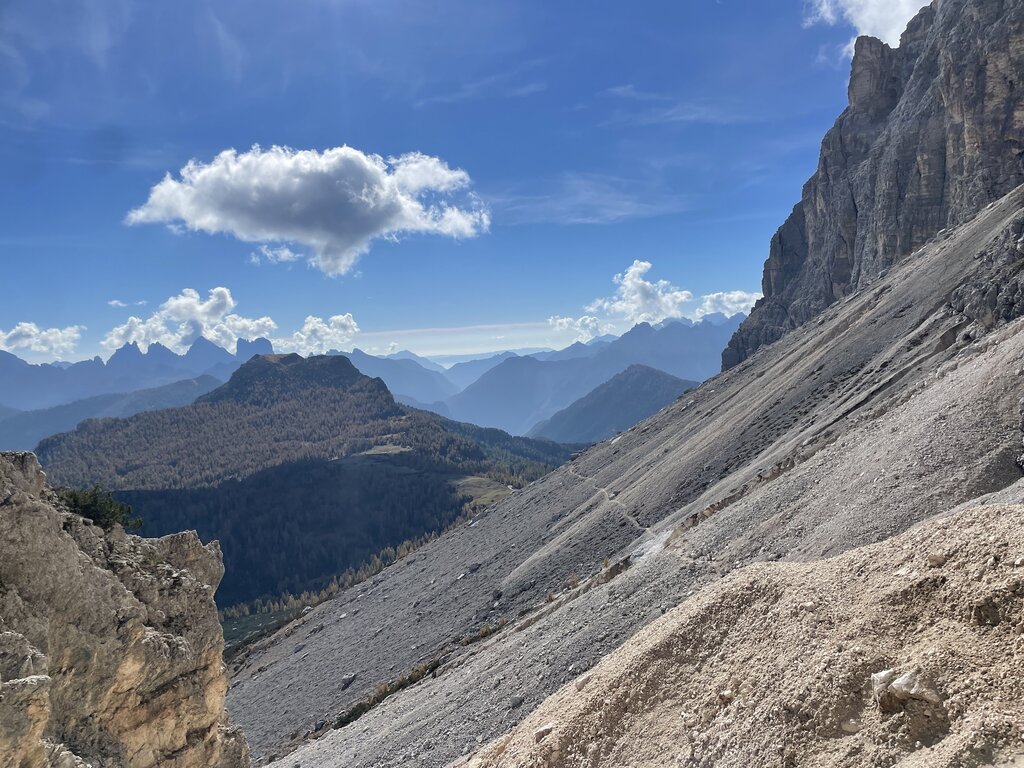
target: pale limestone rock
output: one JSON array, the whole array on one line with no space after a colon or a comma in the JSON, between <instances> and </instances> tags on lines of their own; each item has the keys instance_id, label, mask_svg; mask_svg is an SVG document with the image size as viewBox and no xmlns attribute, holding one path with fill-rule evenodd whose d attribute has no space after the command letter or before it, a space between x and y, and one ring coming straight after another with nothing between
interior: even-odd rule
<instances>
[{"instance_id":1,"label":"pale limestone rock","mask_svg":"<svg viewBox=\"0 0 1024 768\"><path fill-rule=\"evenodd\" d=\"M108 533L65 511L49 488L33 454L0 452L0 609L0 768L76 768L85 765L133 768L241 768L249 764L248 750L241 734L229 725L224 709L227 684L222 658L223 639L212 597L224 570L217 545L203 546L193 532L147 541L116 529Z\"/></svg>"}]
</instances>

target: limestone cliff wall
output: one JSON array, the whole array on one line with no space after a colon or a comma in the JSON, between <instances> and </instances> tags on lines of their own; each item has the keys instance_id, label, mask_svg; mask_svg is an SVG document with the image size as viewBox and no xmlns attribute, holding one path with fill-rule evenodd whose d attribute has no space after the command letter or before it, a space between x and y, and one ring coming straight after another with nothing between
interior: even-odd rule
<instances>
[{"instance_id":1,"label":"limestone cliff wall","mask_svg":"<svg viewBox=\"0 0 1024 768\"><path fill-rule=\"evenodd\" d=\"M919 248L939 231L965 221L1024 182L1024 2L1020 0L936 0L911 22L896 49L868 36L857 40L852 65L848 106L823 141L817 171L804 187L801 200L772 240L763 275L763 296L723 353L723 367L730 368L873 279L900 258Z\"/></svg>"},{"instance_id":2,"label":"limestone cliff wall","mask_svg":"<svg viewBox=\"0 0 1024 768\"><path fill-rule=\"evenodd\" d=\"M62 508L32 453L0 453L0 768L67 768L90 765L94 768L240 768L250 763L244 737L228 723L224 707L227 684L222 658L223 640L212 596L224 572L218 545L203 545L193 532L150 541L117 530L106 532Z\"/></svg>"}]
</instances>

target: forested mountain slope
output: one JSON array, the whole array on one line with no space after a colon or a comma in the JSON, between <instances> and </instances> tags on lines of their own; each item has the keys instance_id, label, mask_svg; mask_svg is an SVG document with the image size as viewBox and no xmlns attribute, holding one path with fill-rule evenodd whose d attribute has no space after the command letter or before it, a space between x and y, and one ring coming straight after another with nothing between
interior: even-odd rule
<instances>
[{"instance_id":1,"label":"forested mountain slope","mask_svg":"<svg viewBox=\"0 0 1024 768\"><path fill-rule=\"evenodd\" d=\"M221 539L228 571L218 597L223 606L255 597L321 587L331 577L358 566L382 550L445 528L472 506L473 496L460 490L459 480L474 475L498 490L532 481L566 458L569 448L454 422L397 404L381 380L362 376L345 356L302 357L290 355L257 357L241 367L226 384L186 407L139 414L131 418L89 421L72 432L44 440L37 450L54 482L72 486L103 485L134 505L147 534L196 528L204 539Z\"/></svg>"},{"instance_id":2,"label":"forested mountain slope","mask_svg":"<svg viewBox=\"0 0 1024 768\"><path fill-rule=\"evenodd\" d=\"M141 412L175 407L187 404L220 385L221 381L211 376L203 376L149 389L139 390L124 394L99 395L42 410L21 412L6 418L0 418L0 450L31 450L45 437L72 430L85 419L125 417Z\"/></svg>"}]
</instances>

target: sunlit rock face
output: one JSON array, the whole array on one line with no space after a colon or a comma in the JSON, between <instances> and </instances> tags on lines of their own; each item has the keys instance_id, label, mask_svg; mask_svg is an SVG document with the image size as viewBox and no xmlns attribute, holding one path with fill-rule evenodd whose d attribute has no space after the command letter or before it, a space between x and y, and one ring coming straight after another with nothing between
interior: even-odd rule
<instances>
[{"instance_id":1,"label":"sunlit rock face","mask_svg":"<svg viewBox=\"0 0 1024 768\"><path fill-rule=\"evenodd\" d=\"M95 766L203 768L234 768L249 765L248 749L243 736L228 723L224 708L227 685L222 658L223 640L212 595L224 572L218 545L203 545L192 532L151 540L125 534L119 527L107 532L64 510L31 453L0 453L0 648L0 768Z\"/></svg>"}]
</instances>

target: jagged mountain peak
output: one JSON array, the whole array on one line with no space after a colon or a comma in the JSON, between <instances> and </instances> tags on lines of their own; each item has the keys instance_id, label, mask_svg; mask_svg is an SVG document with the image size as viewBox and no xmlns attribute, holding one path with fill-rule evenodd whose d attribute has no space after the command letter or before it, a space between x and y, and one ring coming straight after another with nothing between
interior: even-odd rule
<instances>
[{"instance_id":1,"label":"jagged mountain peak","mask_svg":"<svg viewBox=\"0 0 1024 768\"><path fill-rule=\"evenodd\" d=\"M145 355L136 341L131 341L116 349L107 362L108 365L116 365L138 360L142 359Z\"/></svg>"},{"instance_id":2,"label":"jagged mountain peak","mask_svg":"<svg viewBox=\"0 0 1024 768\"><path fill-rule=\"evenodd\" d=\"M271 341L263 336L252 340L239 338L236 343L236 348L235 357L239 360L244 362L256 355L267 355L274 354L273 346Z\"/></svg>"}]
</instances>

